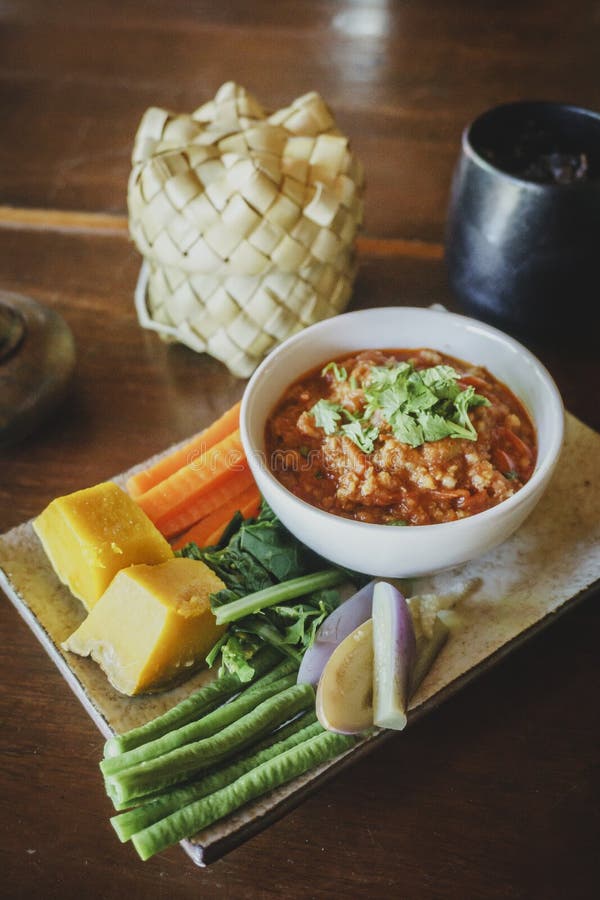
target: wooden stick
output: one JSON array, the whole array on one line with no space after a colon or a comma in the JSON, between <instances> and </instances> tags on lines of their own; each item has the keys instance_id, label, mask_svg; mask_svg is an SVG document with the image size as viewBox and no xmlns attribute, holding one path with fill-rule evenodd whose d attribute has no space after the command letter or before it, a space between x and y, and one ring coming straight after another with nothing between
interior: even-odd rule
<instances>
[{"instance_id":1,"label":"wooden stick","mask_svg":"<svg viewBox=\"0 0 600 900\"><path fill-rule=\"evenodd\" d=\"M126 215L67 210L28 208L0 205L0 228L69 232L89 232L101 235L128 237L128 220ZM443 246L439 243L399 238L383 238L360 236L357 239L357 248L361 258L408 258L428 260L437 260L443 258Z\"/></svg>"},{"instance_id":2,"label":"wooden stick","mask_svg":"<svg viewBox=\"0 0 600 900\"><path fill-rule=\"evenodd\" d=\"M35 230L69 232L89 232L114 236L117 235L128 236L128 220L126 215L116 214L97 213L69 210L25 208L0 205L0 228L15 229L21 228Z\"/></svg>"},{"instance_id":3,"label":"wooden stick","mask_svg":"<svg viewBox=\"0 0 600 900\"><path fill-rule=\"evenodd\" d=\"M356 240L357 249L360 257L365 258L408 258L430 260L443 259L443 244L410 239L394 238L381 238L362 236L358 236Z\"/></svg>"}]
</instances>

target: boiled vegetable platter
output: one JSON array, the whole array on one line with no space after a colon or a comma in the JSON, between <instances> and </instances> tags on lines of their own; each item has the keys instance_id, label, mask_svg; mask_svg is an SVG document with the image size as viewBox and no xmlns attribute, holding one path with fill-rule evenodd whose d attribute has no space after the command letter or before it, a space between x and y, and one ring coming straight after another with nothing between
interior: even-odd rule
<instances>
[{"instance_id":1,"label":"boiled vegetable platter","mask_svg":"<svg viewBox=\"0 0 600 900\"><path fill-rule=\"evenodd\" d=\"M460 568L413 582L412 593L462 596L456 608L457 627L411 702L408 719L409 725L526 639L596 587L600 576L600 525L597 514L600 497L600 436L568 415L566 445L550 489L530 519L509 541L484 557ZM63 652L61 642L77 627L85 614L79 604L58 581L29 522L0 537L0 585L43 645L105 737L133 728L169 709L215 675L211 672L200 672L168 692L131 699L117 694L93 662ZM394 732L380 731L362 739L331 761L308 771L181 844L195 862L202 865L216 859L285 813L332 775L370 751ZM113 479L123 485L130 472Z\"/></svg>"}]
</instances>

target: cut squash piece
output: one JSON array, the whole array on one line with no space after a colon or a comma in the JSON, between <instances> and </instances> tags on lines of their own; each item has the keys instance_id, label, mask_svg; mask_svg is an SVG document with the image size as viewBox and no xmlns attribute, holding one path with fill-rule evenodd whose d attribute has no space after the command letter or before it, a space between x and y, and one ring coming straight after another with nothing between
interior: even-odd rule
<instances>
[{"instance_id":1,"label":"cut squash piece","mask_svg":"<svg viewBox=\"0 0 600 900\"><path fill-rule=\"evenodd\" d=\"M131 498L114 483L108 482L55 499L34 521L33 526L58 577L90 611L119 570L135 564L151 564L162 563L174 556L168 543L147 516Z\"/></svg>"},{"instance_id":2,"label":"cut squash piece","mask_svg":"<svg viewBox=\"0 0 600 900\"><path fill-rule=\"evenodd\" d=\"M65 649L83 656L90 655L101 667L114 687L120 692L130 696L161 687L180 675L189 674L190 669L203 659L227 626L217 626L210 604L210 594L225 588L223 583L203 562L184 558L174 558L159 565L136 565L120 571L85 620L63 645Z\"/></svg>"}]
</instances>

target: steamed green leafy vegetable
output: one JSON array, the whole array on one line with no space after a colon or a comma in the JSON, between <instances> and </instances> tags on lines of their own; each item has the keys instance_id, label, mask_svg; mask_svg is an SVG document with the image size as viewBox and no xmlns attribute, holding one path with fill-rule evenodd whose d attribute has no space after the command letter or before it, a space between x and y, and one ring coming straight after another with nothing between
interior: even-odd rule
<instances>
[{"instance_id":1,"label":"steamed green leafy vegetable","mask_svg":"<svg viewBox=\"0 0 600 900\"><path fill-rule=\"evenodd\" d=\"M234 674L244 683L254 676L254 657L263 646L269 645L299 662L304 651L312 642L319 626L340 601L340 595L335 586L350 575L328 564L295 539L284 527L265 502L256 520L234 520L218 546L201 549L190 543L180 551L181 555L201 560L213 569L225 583L226 588L211 597L212 608L227 621L234 609L237 617L207 655L207 662L211 667L221 653L221 670Z\"/></svg>"}]
</instances>

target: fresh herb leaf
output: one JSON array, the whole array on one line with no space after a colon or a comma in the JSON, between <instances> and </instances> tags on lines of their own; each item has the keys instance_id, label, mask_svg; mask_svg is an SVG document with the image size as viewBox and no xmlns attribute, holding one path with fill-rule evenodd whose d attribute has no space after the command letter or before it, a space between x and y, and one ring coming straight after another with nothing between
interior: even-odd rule
<instances>
[{"instance_id":1,"label":"fresh herb leaf","mask_svg":"<svg viewBox=\"0 0 600 900\"><path fill-rule=\"evenodd\" d=\"M375 366L370 369L369 374L369 386L382 390L388 387L392 387L407 376L413 369L412 365L408 362L402 362L388 366Z\"/></svg>"},{"instance_id":2,"label":"fresh herb leaf","mask_svg":"<svg viewBox=\"0 0 600 900\"><path fill-rule=\"evenodd\" d=\"M342 433L350 439L363 452L368 454L374 451L374 443L379 435L379 429L375 426L369 427L365 427L362 422L358 420L353 421L342 425L341 429Z\"/></svg>"},{"instance_id":3,"label":"fresh herb leaf","mask_svg":"<svg viewBox=\"0 0 600 900\"><path fill-rule=\"evenodd\" d=\"M323 376L330 371L333 373L334 377L337 382L342 382L346 381L348 376L346 370L343 366L339 366L335 361L329 363L322 369L321 374Z\"/></svg>"},{"instance_id":4,"label":"fresh herb leaf","mask_svg":"<svg viewBox=\"0 0 600 900\"><path fill-rule=\"evenodd\" d=\"M189 544L180 551L179 555L204 561L222 580L227 587L212 596L213 608L248 594L271 586L276 582L300 576L315 567L315 557L288 532L267 505L263 503L259 517L253 520L245 520L235 516L227 529L231 536L226 546L199 548L194 544ZM237 530L230 534L237 524Z\"/></svg>"},{"instance_id":5,"label":"fresh herb leaf","mask_svg":"<svg viewBox=\"0 0 600 900\"><path fill-rule=\"evenodd\" d=\"M426 385L418 371L414 371L409 376L406 383L408 397L403 405L403 411L408 413L412 412L416 413L430 409L437 403L438 398L434 392Z\"/></svg>"},{"instance_id":6,"label":"fresh herb leaf","mask_svg":"<svg viewBox=\"0 0 600 900\"><path fill-rule=\"evenodd\" d=\"M398 441L408 444L414 448L420 446L424 441L424 437L422 428L415 418L408 414L401 411L395 413L390 422L392 429L394 435Z\"/></svg>"},{"instance_id":7,"label":"fresh herb leaf","mask_svg":"<svg viewBox=\"0 0 600 900\"><path fill-rule=\"evenodd\" d=\"M453 434L455 426L442 416L431 412L420 412L417 418L422 430L424 441L430 442L442 439Z\"/></svg>"},{"instance_id":8,"label":"fresh herb leaf","mask_svg":"<svg viewBox=\"0 0 600 900\"><path fill-rule=\"evenodd\" d=\"M365 453L372 453L380 433L382 418L389 424L396 439L415 448L426 442L436 441L447 437L477 440L477 432L469 416L469 410L482 404L489 405L487 398L476 393L472 385L462 391L458 382L459 376L453 367L444 364L417 370L412 363L407 361L371 367L363 385L366 404L360 414L355 414L341 405L321 399L312 409L316 424L329 435L340 433L346 435ZM334 365L330 363L323 371Z\"/></svg>"},{"instance_id":9,"label":"fresh herb leaf","mask_svg":"<svg viewBox=\"0 0 600 900\"><path fill-rule=\"evenodd\" d=\"M435 393L438 399L446 399L453 400L460 391L457 381L459 377L458 373L450 366L446 365L438 365L421 370L421 376L424 383L429 388Z\"/></svg>"},{"instance_id":10,"label":"fresh herb leaf","mask_svg":"<svg viewBox=\"0 0 600 900\"><path fill-rule=\"evenodd\" d=\"M457 439L464 439L473 441L477 441L477 432L471 422L469 427L461 425L448 419L451 430L448 436Z\"/></svg>"},{"instance_id":11,"label":"fresh herb leaf","mask_svg":"<svg viewBox=\"0 0 600 900\"><path fill-rule=\"evenodd\" d=\"M330 402L324 399L320 399L310 410L316 425L324 430L326 435L333 435L338 429L338 423L341 418L341 406Z\"/></svg>"},{"instance_id":12,"label":"fresh herb leaf","mask_svg":"<svg viewBox=\"0 0 600 900\"><path fill-rule=\"evenodd\" d=\"M340 599L339 591L335 588L325 588L314 592L306 597L300 602L293 605L277 605L264 611L264 615L274 620L279 627L284 629L284 639L288 644L304 651L313 642L316 631L324 619L339 605Z\"/></svg>"},{"instance_id":13,"label":"fresh herb leaf","mask_svg":"<svg viewBox=\"0 0 600 900\"><path fill-rule=\"evenodd\" d=\"M519 480L519 473L513 470L509 470L509 471L503 473L505 478L509 480Z\"/></svg>"},{"instance_id":14,"label":"fresh herb leaf","mask_svg":"<svg viewBox=\"0 0 600 900\"><path fill-rule=\"evenodd\" d=\"M387 525L392 526L400 526L404 527L409 525L408 521L404 519L395 519L397 520L392 520L386 523Z\"/></svg>"},{"instance_id":15,"label":"fresh herb leaf","mask_svg":"<svg viewBox=\"0 0 600 900\"><path fill-rule=\"evenodd\" d=\"M355 415L352 411L347 408L342 406L340 409L342 414L345 418L347 422L352 422L358 420L359 416Z\"/></svg>"},{"instance_id":16,"label":"fresh herb leaf","mask_svg":"<svg viewBox=\"0 0 600 900\"><path fill-rule=\"evenodd\" d=\"M476 394L473 386L470 385L455 397L454 402L456 409L456 414L453 418L453 421L467 429L471 440L477 440L477 433L468 414L468 409L481 405L490 405L489 400L483 396Z\"/></svg>"},{"instance_id":17,"label":"fresh herb leaf","mask_svg":"<svg viewBox=\"0 0 600 900\"><path fill-rule=\"evenodd\" d=\"M382 391L376 398L377 408L381 409L383 415L389 422L394 414L399 411L408 398L408 392L406 382L398 382L397 384Z\"/></svg>"}]
</instances>

